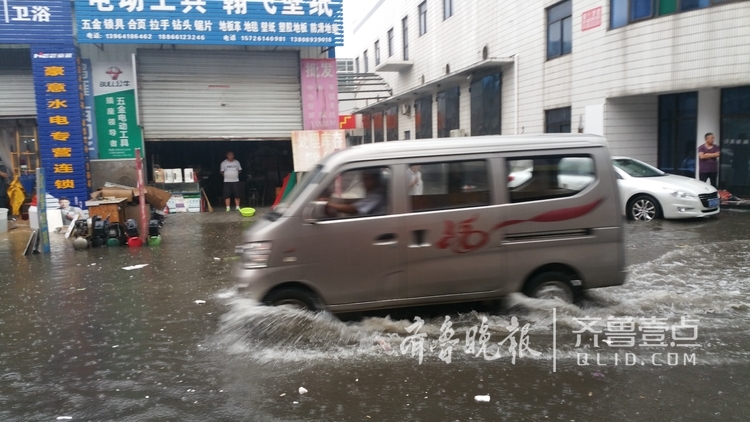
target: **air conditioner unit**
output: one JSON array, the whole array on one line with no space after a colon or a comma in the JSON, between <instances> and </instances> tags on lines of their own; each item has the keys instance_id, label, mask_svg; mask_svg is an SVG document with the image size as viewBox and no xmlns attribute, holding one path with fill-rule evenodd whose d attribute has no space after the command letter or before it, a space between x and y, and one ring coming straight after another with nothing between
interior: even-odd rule
<instances>
[{"instance_id":1,"label":"air conditioner unit","mask_svg":"<svg viewBox=\"0 0 750 422\"><path fill-rule=\"evenodd\" d=\"M412 108L411 104L402 104L401 109L401 113L404 115L411 115L412 109Z\"/></svg>"},{"instance_id":2,"label":"air conditioner unit","mask_svg":"<svg viewBox=\"0 0 750 422\"><path fill-rule=\"evenodd\" d=\"M450 137L464 137L468 136L466 130L464 129L455 129L450 131Z\"/></svg>"}]
</instances>

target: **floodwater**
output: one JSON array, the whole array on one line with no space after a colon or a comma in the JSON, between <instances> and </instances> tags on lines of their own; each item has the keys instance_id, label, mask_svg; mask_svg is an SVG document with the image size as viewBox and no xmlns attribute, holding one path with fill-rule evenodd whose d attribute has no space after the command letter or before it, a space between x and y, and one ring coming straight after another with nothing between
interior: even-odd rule
<instances>
[{"instance_id":1,"label":"floodwater","mask_svg":"<svg viewBox=\"0 0 750 422\"><path fill-rule=\"evenodd\" d=\"M54 234L52 255L23 257L24 233L0 234L0 420L237 421L355 421L641 420L747 420L750 407L750 214L726 211L716 219L626 224L630 276L624 286L591 291L581 307L513 295L497 308L462 306L384 312L344 321L327 314L256 306L234 292L233 250L247 221L223 213L171 216L163 230L164 239L160 248L105 248L78 252ZM645 332L667 326L662 336L648 337L653 346L640 345ZM616 340L628 342L628 333L635 333L636 346L618 348ZM577 335L586 322L601 332L596 339L592 332ZM129 271L121 268L138 264L149 266Z\"/></svg>"}]
</instances>

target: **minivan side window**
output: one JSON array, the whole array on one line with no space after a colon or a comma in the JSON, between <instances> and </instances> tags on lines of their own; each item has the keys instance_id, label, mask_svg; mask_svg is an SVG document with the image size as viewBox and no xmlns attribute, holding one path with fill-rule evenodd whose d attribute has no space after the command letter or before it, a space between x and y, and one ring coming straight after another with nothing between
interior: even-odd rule
<instances>
[{"instance_id":1,"label":"minivan side window","mask_svg":"<svg viewBox=\"0 0 750 422\"><path fill-rule=\"evenodd\" d=\"M417 212L483 206L490 204L490 190L487 160L475 160L473 161L461 161L415 164L409 165L406 171L406 184L412 211Z\"/></svg>"},{"instance_id":2,"label":"minivan side window","mask_svg":"<svg viewBox=\"0 0 750 422\"><path fill-rule=\"evenodd\" d=\"M596 173L593 159L589 156L579 155L556 155L552 156L541 156L507 159L508 180L507 184L511 203L517 203L573 196L582 191L596 180Z\"/></svg>"},{"instance_id":3,"label":"minivan side window","mask_svg":"<svg viewBox=\"0 0 750 422\"><path fill-rule=\"evenodd\" d=\"M390 169L381 167L372 167L345 171L338 175L334 180L321 194L318 200L327 202L326 213L330 219L386 215L390 210L389 182L390 183Z\"/></svg>"}]
</instances>

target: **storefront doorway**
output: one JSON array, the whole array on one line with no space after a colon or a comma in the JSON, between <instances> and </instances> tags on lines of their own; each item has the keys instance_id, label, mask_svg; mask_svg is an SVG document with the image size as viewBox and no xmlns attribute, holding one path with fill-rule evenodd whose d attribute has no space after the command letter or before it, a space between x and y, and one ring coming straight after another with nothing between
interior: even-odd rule
<instances>
[{"instance_id":1,"label":"storefront doorway","mask_svg":"<svg viewBox=\"0 0 750 422\"><path fill-rule=\"evenodd\" d=\"M228 151L232 151L243 168L240 178L242 184L242 205L248 205L253 188L257 196L257 206L268 206L273 203L277 188L281 187L284 179L293 169L291 141L146 141L146 152L148 160L148 177L153 183L154 165L167 169L192 168L196 170L197 177L211 202L218 205L222 194L223 179L218 169Z\"/></svg>"},{"instance_id":2,"label":"storefront doorway","mask_svg":"<svg viewBox=\"0 0 750 422\"><path fill-rule=\"evenodd\" d=\"M658 146L658 168L665 172L695 178L695 166L697 130L698 96L697 91L677 94L663 95L659 97L659 123Z\"/></svg>"},{"instance_id":3,"label":"storefront doorway","mask_svg":"<svg viewBox=\"0 0 750 422\"><path fill-rule=\"evenodd\" d=\"M750 85L745 87L729 88L721 89L721 130L719 143L721 148L719 183L721 187L738 196L750 196Z\"/></svg>"}]
</instances>

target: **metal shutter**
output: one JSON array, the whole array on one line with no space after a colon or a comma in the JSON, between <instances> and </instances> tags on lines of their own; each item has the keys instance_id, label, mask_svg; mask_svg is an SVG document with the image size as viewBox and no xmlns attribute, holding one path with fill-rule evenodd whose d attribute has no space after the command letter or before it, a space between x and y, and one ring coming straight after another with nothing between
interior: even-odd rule
<instances>
[{"instance_id":1,"label":"metal shutter","mask_svg":"<svg viewBox=\"0 0 750 422\"><path fill-rule=\"evenodd\" d=\"M302 130L302 121L299 52L219 51L171 51L140 49L137 54L140 109L145 139L150 140L205 140L236 139L241 140L290 139L292 130Z\"/></svg>"},{"instance_id":2,"label":"metal shutter","mask_svg":"<svg viewBox=\"0 0 750 422\"><path fill-rule=\"evenodd\" d=\"M35 94L34 90L32 71L10 70L0 70L0 116L7 117L31 117L36 116Z\"/></svg>"}]
</instances>

